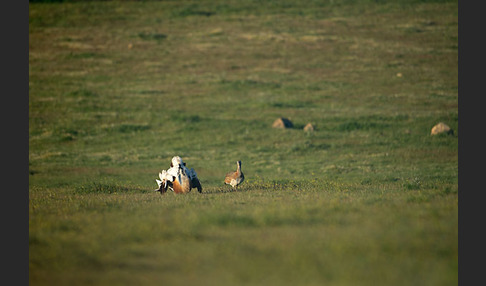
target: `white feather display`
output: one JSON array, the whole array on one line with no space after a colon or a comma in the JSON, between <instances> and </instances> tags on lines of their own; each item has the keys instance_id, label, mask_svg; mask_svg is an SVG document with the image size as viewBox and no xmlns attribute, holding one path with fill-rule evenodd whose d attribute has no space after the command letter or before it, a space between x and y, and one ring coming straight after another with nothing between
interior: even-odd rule
<instances>
[{"instance_id":1,"label":"white feather display","mask_svg":"<svg viewBox=\"0 0 486 286\"><path fill-rule=\"evenodd\" d=\"M193 188L197 188L199 192L202 192L202 188L197 175L196 171L192 168L188 169L180 156L174 156L171 161L171 167L166 170L162 170L159 174L159 179L156 179L156 182L159 188L155 190L164 193L168 189L177 193L182 193L189 192Z\"/></svg>"}]
</instances>

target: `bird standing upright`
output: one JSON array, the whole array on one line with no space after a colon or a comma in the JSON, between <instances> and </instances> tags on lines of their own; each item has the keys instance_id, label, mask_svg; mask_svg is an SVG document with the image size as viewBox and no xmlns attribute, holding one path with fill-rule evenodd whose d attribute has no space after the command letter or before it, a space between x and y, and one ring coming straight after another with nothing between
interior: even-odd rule
<instances>
[{"instance_id":1,"label":"bird standing upright","mask_svg":"<svg viewBox=\"0 0 486 286\"><path fill-rule=\"evenodd\" d=\"M242 171L241 170L241 161L237 161L237 170L233 172L228 172L225 177L224 182L226 184L228 184L232 186L234 190L237 190L238 185L240 185L244 180L244 175Z\"/></svg>"}]
</instances>

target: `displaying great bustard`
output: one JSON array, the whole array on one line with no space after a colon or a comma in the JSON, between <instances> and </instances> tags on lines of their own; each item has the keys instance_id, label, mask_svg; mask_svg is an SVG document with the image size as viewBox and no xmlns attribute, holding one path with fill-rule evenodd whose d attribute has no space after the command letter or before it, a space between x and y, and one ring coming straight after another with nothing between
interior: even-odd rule
<instances>
[{"instance_id":1,"label":"displaying great bustard","mask_svg":"<svg viewBox=\"0 0 486 286\"><path fill-rule=\"evenodd\" d=\"M153 191L158 191L162 194L166 192L169 189L177 193L186 193L190 192L192 188L196 188L200 194L202 191L202 187L195 171L193 168L189 169L186 167L186 163L182 161L182 158L178 156L174 156L171 161L170 168L159 173L159 179L156 179L159 188Z\"/></svg>"},{"instance_id":2,"label":"displaying great bustard","mask_svg":"<svg viewBox=\"0 0 486 286\"><path fill-rule=\"evenodd\" d=\"M228 184L232 186L235 191L239 185L244 181L244 175L242 171L241 170L241 161L238 161L236 162L237 166L237 170L233 172L228 172L225 177L224 182L226 184Z\"/></svg>"}]
</instances>

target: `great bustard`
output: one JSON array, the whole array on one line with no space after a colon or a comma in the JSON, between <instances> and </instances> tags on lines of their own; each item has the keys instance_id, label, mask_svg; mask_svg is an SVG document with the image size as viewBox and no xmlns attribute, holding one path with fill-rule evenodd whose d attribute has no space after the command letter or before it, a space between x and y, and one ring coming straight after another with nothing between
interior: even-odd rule
<instances>
[{"instance_id":1,"label":"great bustard","mask_svg":"<svg viewBox=\"0 0 486 286\"><path fill-rule=\"evenodd\" d=\"M233 172L228 172L225 177L224 183L232 186L235 191L240 184L244 181L244 175L242 171L241 170L241 161L238 161L236 162L237 166L237 170Z\"/></svg>"},{"instance_id":2,"label":"great bustard","mask_svg":"<svg viewBox=\"0 0 486 286\"><path fill-rule=\"evenodd\" d=\"M190 192L192 188L197 188L198 192L202 193L202 188L200 182L194 169L193 168L189 169L186 167L186 163L182 161L181 157L177 156L173 156L170 167L167 171L163 170L159 174L160 180L156 179L159 188L155 190L160 192L162 194L166 192L168 188L172 190L176 193L186 193Z\"/></svg>"}]
</instances>

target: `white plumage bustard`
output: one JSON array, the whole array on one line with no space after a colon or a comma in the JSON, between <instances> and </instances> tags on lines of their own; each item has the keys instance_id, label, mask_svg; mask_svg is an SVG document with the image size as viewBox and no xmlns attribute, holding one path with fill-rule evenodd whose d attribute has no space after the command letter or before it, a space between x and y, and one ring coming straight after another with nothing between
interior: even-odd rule
<instances>
[{"instance_id":1,"label":"white plumage bustard","mask_svg":"<svg viewBox=\"0 0 486 286\"><path fill-rule=\"evenodd\" d=\"M202 187L195 171L193 168L189 169L186 167L186 163L183 162L181 157L177 156L173 156L171 163L171 167L167 170L163 170L159 174L159 179L156 179L156 184L157 182L159 188L154 191L160 191L162 195L164 193L169 189L177 193L186 193L190 192L192 188L197 188L198 192L202 193Z\"/></svg>"}]
</instances>

